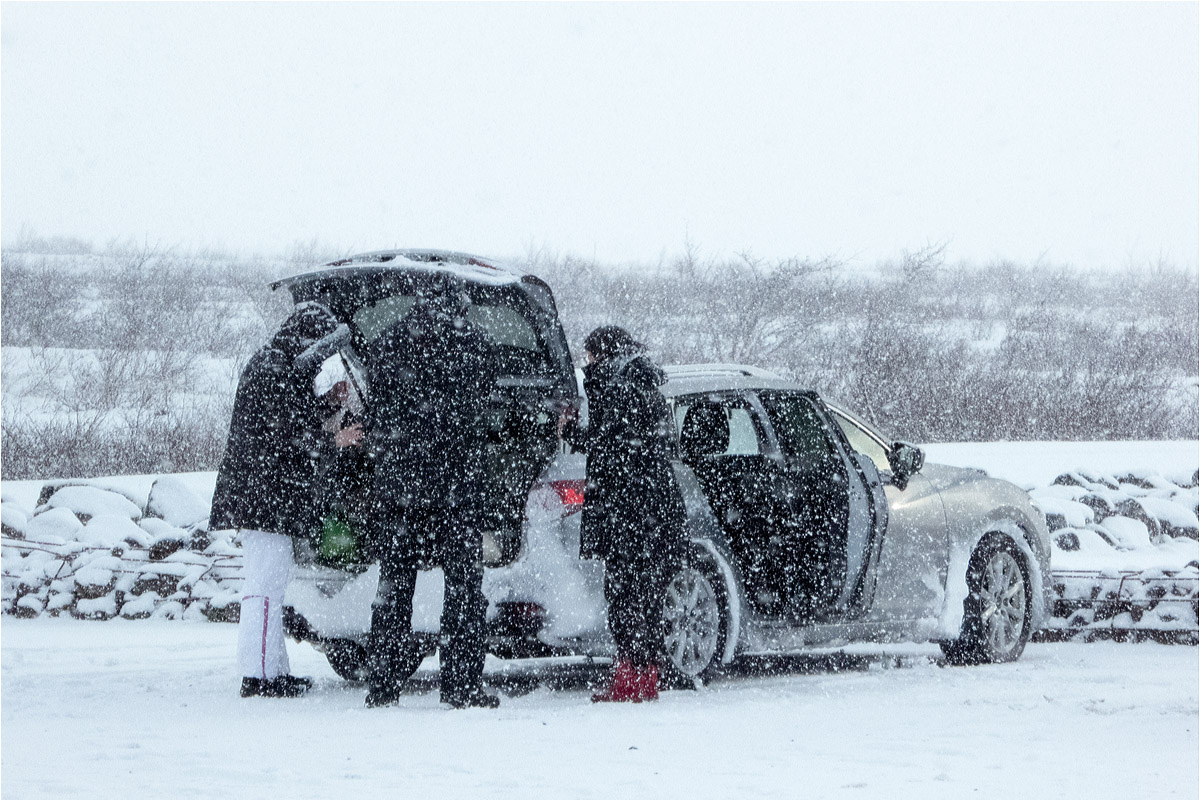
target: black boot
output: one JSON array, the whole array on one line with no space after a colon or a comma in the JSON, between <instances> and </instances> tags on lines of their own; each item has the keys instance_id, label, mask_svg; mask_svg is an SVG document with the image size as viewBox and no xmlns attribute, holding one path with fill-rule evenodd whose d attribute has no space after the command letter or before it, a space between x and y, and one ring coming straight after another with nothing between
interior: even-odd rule
<instances>
[{"instance_id":1,"label":"black boot","mask_svg":"<svg viewBox=\"0 0 1200 801\"><path fill-rule=\"evenodd\" d=\"M273 679L265 680L249 677L243 677L240 693L241 697L267 697L271 698L296 697L304 695L312 686L312 682L309 678L287 675L282 675Z\"/></svg>"},{"instance_id":2,"label":"black boot","mask_svg":"<svg viewBox=\"0 0 1200 801\"><path fill-rule=\"evenodd\" d=\"M442 691L440 701L456 709L475 708L496 708L501 704L498 696L484 691L480 686L472 689L463 691Z\"/></svg>"},{"instance_id":3,"label":"black boot","mask_svg":"<svg viewBox=\"0 0 1200 801\"><path fill-rule=\"evenodd\" d=\"M366 707L375 708L396 705L401 695L399 685L393 682L381 684L371 683L365 702Z\"/></svg>"}]
</instances>

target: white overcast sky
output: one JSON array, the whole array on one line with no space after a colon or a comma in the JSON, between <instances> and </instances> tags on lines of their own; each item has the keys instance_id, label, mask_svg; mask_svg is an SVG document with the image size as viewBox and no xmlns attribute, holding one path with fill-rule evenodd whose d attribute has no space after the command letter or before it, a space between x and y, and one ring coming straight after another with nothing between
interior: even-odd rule
<instances>
[{"instance_id":1,"label":"white overcast sky","mask_svg":"<svg viewBox=\"0 0 1200 801\"><path fill-rule=\"evenodd\" d=\"M613 263L658 261L692 242L703 255L828 256L867 265L931 243L947 242L951 260L1009 259L1113 268L1159 260L1194 267L1200 247L1200 71L1198 3L661 4L35 3L0 4L2 233L78 236L98 243L134 237L165 245L276 253L312 239L340 248L440 247L516 257L536 248Z\"/></svg>"}]
</instances>

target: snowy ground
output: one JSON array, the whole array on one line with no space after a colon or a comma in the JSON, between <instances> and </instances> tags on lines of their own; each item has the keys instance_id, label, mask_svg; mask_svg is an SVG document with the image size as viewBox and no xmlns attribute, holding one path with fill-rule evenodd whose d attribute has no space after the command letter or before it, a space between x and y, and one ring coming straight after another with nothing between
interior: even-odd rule
<instances>
[{"instance_id":1,"label":"snowy ground","mask_svg":"<svg viewBox=\"0 0 1200 801\"><path fill-rule=\"evenodd\" d=\"M841 657L792 659L776 674L754 664L697 692L670 692L657 704L596 706L589 702L587 684L598 668L570 662L512 663L489 661L488 679L507 694L499 711L451 711L438 705L433 673L423 669L398 708L365 710L363 688L340 682L313 649L290 644L294 670L317 678L316 691L299 701L237 698L233 625L148 621L6 620L2 622L3 734L1 795L7 798L38 797L432 797L1196 798L1198 794L1198 649L1147 643L1033 644L1016 664L970 668L941 668L936 646L860 647Z\"/></svg>"}]
</instances>

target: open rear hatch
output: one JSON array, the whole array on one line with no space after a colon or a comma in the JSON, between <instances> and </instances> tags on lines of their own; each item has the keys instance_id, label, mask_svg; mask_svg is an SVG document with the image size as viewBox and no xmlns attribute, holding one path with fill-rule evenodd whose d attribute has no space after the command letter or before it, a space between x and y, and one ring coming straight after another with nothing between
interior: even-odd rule
<instances>
[{"instance_id":1,"label":"open rear hatch","mask_svg":"<svg viewBox=\"0 0 1200 801\"><path fill-rule=\"evenodd\" d=\"M474 257L436 252L395 254L367 254L276 283L289 288L295 302L320 301L351 326L354 352L346 355L369 373L373 365L360 360L370 342L411 310L419 287L437 272L452 272L463 280L471 303L467 316L492 338L500 359L500 376L492 407L488 450L491 476L485 526L484 559L488 567L509 564L520 554L525 506L532 485L554 457L557 446L556 422L560 410L579 401L571 357L549 287L538 278L510 272ZM359 461L356 475L346 476L351 498L349 513L362 526L371 484L367 459Z\"/></svg>"}]
</instances>

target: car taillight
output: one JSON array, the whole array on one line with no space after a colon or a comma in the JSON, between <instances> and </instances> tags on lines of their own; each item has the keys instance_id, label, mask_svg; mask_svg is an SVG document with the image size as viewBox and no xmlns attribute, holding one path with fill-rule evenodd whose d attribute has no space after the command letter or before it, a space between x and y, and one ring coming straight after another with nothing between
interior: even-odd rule
<instances>
[{"instance_id":1,"label":"car taillight","mask_svg":"<svg viewBox=\"0 0 1200 801\"><path fill-rule=\"evenodd\" d=\"M564 506L567 507L567 515L580 510L584 502L586 484L586 480L558 480L550 482L551 487L555 490Z\"/></svg>"}]
</instances>

